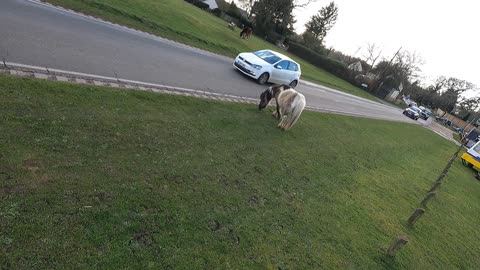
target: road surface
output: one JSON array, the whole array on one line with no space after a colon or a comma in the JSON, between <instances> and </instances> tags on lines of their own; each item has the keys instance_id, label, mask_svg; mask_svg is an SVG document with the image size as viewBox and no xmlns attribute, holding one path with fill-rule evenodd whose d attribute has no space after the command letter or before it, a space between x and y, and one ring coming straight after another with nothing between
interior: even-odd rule
<instances>
[{"instance_id":1,"label":"road surface","mask_svg":"<svg viewBox=\"0 0 480 270\"><path fill-rule=\"evenodd\" d=\"M111 77L117 76L126 79L201 90L247 97L257 98L265 88L234 69L232 65L232 59L203 51L156 37L69 12L26 0L0 0L0 57L9 62L40 66ZM305 95L308 105L335 112L396 121L415 122L402 115L400 109L343 93L324 87L304 82L295 88Z\"/></svg>"}]
</instances>

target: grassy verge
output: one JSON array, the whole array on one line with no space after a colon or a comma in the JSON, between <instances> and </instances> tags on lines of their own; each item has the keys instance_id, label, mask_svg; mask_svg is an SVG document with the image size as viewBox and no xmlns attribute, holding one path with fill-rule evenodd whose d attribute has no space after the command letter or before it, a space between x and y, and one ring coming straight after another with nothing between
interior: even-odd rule
<instances>
[{"instance_id":1,"label":"grassy verge","mask_svg":"<svg viewBox=\"0 0 480 270\"><path fill-rule=\"evenodd\" d=\"M458 132L454 132L456 133L453 133L453 139L454 139L459 142L461 142L461 138L459 133Z\"/></svg>"},{"instance_id":2,"label":"grassy verge","mask_svg":"<svg viewBox=\"0 0 480 270\"><path fill-rule=\"evenodd\" d=\"M456 147L451 143L416 125L306 112L290 132L280 132L269 112L258 112L256 106L208 101L190 98L15 78L0 76L0 225L0 266L7 269L98 268L235 269L331 269L335 268L394 269L476 268L479 264L480 185L459 161L455 162L440 192L414 229L406 228L405 222ZM411 243L394 259L386 258L381 251L397 235L408 235Z\"/></svg>"},{"instance_id":3,"label":"grassy verge","mask_svg":"<svg viewBox=\"0 0 480 270\"><path fill-rule=\"evenodd\" d=\"M227 56L233 57L242 52L268 48L279 51L278 48L256 37L246 40L240 39L238 35L240 30L232 31L226 27L226 22L182 0L165 0L161 1L141 0L45 0L50 3L63 6L74 10L104 18L110 21L115 22L158 35L163 37ZM297 57L289 55L302 65L302 78L315 82L352 94L372 100L376 99L367 92L323 70L316 67Z\"/></svg>"}]
</instances>

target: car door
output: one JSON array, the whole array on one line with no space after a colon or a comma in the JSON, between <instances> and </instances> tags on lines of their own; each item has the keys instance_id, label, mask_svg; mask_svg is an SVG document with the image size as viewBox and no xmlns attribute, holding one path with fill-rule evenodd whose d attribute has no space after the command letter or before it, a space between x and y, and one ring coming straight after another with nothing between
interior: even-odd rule
<instances>
[{"instance_id":1,"label":"car door","mask_svg":"<svg viewBox=\"0 0 480 270\"><path fill-rule=\"evenodd\" d=\"M289 79L287 84L291 83L292 81L296 80L298 81L299 66L295 62L289 61L288 74L288 79Z\"/></svg>"},{"instance_id":2,"label":"car door","mask_svg":"<svg viewBox=\"0 0 480 270\"><path fill-rule=\"evenodd\" d=\"M284 84L284 83L288 84L290 82L287 82L289 78L288 77L288 71L289 61L287 60L282 60L274 65L271 76L270 81L277 83Z\"/></svg>"}]
</instances>

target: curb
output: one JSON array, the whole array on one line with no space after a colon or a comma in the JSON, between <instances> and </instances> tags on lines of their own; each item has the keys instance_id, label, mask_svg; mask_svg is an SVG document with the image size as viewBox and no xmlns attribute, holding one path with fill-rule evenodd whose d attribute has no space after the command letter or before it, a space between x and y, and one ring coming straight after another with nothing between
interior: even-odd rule
<instances>
[{"instance_id":1,"label":"curb","mask_svg":"<svg viewBox=\"0 0 480 270\"><path fill-rule=\"evenodd\" d=\"M8 62L4 62L0 67L0 74L11 75L21 77L27 77L37 79L63 82L88 85L109 87L113 88L146 91L167 94L179 95L218 100L229 102L245 103L252 104L257 104L258 100L253 98L230 95L185 88L136 81L124 79L101 76L90 74L54 69Z\"/></svg>"}]
</instances>

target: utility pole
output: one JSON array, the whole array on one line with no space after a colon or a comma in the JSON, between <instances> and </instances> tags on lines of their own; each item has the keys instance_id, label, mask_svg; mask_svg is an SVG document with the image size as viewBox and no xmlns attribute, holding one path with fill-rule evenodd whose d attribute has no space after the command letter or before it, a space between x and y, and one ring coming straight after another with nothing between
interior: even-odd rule
<instances>
[{"instance_id":1,"label":"utility pole","mask_svg":"<svg viewBox=\"0 0 480 270\"><path fill-rule=\"evenodd\" d=\"M403 47L400 47L390 60L388 64L388 65L385 66L381 74L380 78L377 82L374 88L376 94L378 91L378 89L381 83L382 82L383 82L385 74L387 69L391 64L395 58L400 52L402 48Z\"/></svg>"}]
</instances>

